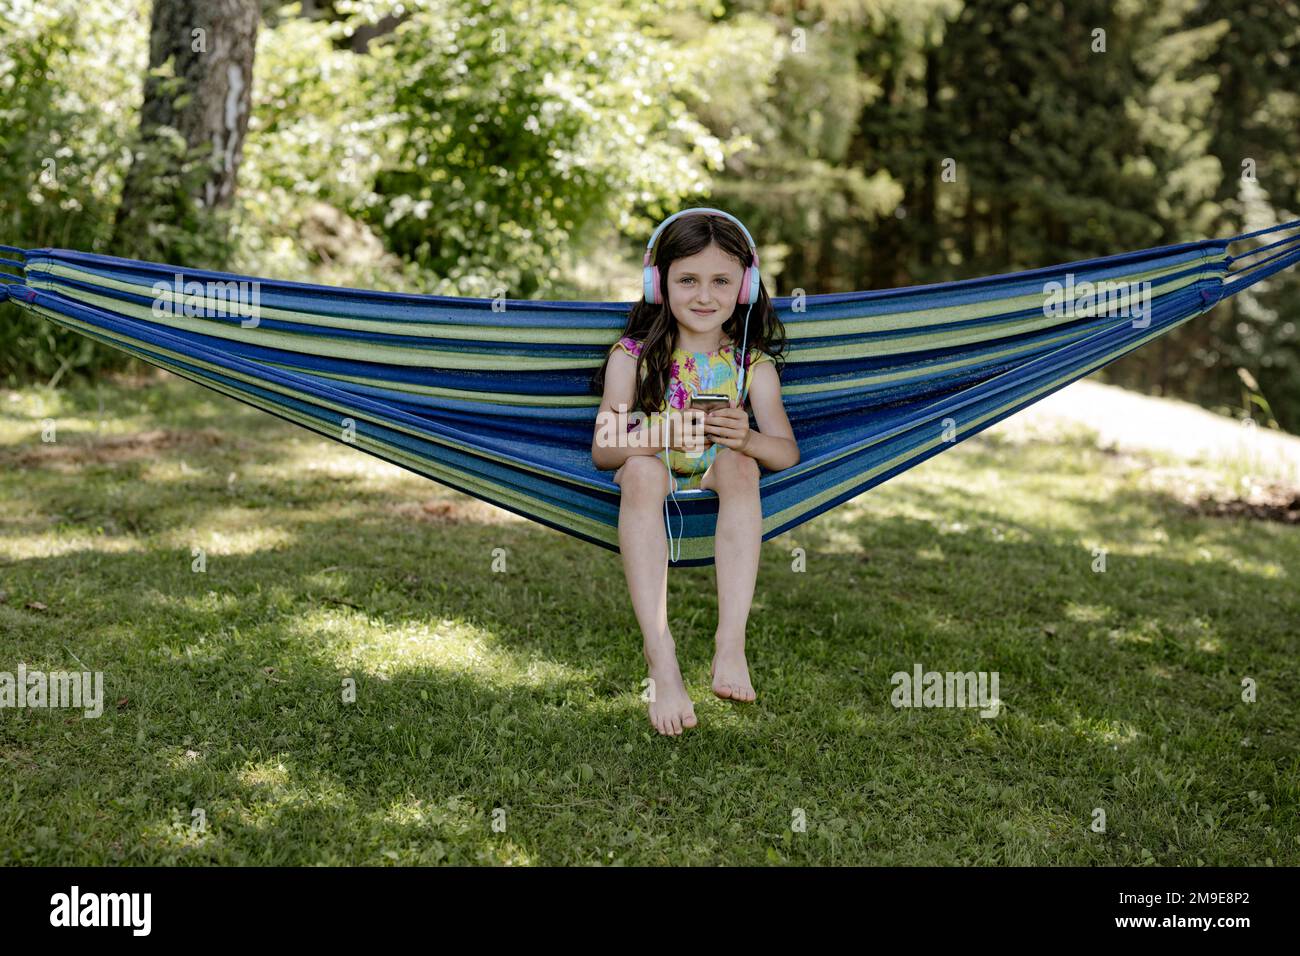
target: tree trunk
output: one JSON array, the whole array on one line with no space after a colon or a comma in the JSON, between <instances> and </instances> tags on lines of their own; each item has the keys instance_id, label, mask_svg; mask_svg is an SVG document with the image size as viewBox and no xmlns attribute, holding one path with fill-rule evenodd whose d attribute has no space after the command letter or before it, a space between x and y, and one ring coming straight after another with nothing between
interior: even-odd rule
<instances>
[{"instance_id":1,"label":"tree trunk","mask_svg":"<svg viewBox=\"0 0 1300 956\"><path fill-rule=\"evenodd\" d=\"M257 0L154 0L151 22L149 74L146 78L140 126L141 151L136 153L124 187L117 218L117 236L127 238L158 211L160 178L176 186L187 196L170 197L173 202L187 198L206 211L232 204L250 109L253 64L260 6ZM176 131L186 146L187 157L165 147L167 128ZM153 72L169 66L161 77Z\"/></svg>"},{"instance_id":2,"label":"tree trunk","mask_svg":"<svg viewBox=\"0 0 1300 956\"><path fill-rule=\"evenodd\" d=\"M364 24L358 27L347 42L348 48L353 52L359 54L367 53L370 42L379 37L392 33L397 27L411 16L411 12L407 11L400 14L387 14L372 24Z\"/></svg>"},{"instance_id":3,"label":"tree trunk","mask_svg":"<svg viewBox=\"0 0 1300 956\"><path fill-rule=\"evenodd\" d=\"M932 146L939 138L940 132L937 114L940 107L938 100L939 84L939 48L929 44L924 54L925 70L924 82L925 104L922 122L923 126L923 140L930 150L928 160L919 166L922 176L918 191L919 196L920 248L918 261L927 267L926 281L933 281L933 269L939 261L938 246L936 179L939 174Z\"/></svg>"}]
</instances>

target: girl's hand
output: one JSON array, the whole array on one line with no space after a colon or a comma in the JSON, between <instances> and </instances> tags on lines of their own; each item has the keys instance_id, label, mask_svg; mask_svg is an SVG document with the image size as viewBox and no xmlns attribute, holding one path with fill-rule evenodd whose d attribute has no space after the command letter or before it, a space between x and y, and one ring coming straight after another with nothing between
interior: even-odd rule
<instances>
[{"instance_id":1,"label":"girl's hand","mask_svg":"<svg viewBox=\"0 0 1300 956\"><path fill-rule=\"evenodd\" d=\"M704 430L705 414L702 410L686 408L678 411L672 416L675 420L670 435L670 449L684 453L691 457L697 457L704 454L708 445ZM680 421L680 428L676 427Z\"/></svg>"},{"instance_id":2,"label":"girl's hand","mask_svg":"<svg viewBox=\"0 0 1300 956\"><path fill-rule=\"evenodd\" d=\"M705 418L705 433L713 442L743 453L752 433L749 425L749 415L743 408L737 407L734 398L729 408L715 409Z\"/></svg>"}]
</instances>

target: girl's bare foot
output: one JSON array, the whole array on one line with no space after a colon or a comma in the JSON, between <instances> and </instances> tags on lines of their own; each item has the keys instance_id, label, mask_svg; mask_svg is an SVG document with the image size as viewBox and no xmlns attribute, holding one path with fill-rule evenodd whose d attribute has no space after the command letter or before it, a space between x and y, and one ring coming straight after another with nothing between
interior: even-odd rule
<instances>
[{"instance_id":1,"label":"girl's bare foot","mask_svg":"<svg viewBox=\"0 0 1300 956\"><path fill-rule=\"evenodd\" d=\"M753 702L756 698L756 692L751 683L743 648L720 647L715 654L711 668L713 693L720 698L741 702Z\"/></svg>"},{"instance_id":2,"label":"girl's bare foot","mask_svg":"<svg viewBox=\"0 0 1300 956\"><path fill-rule=\"evenodd\" d=\"M693 728L697 723L692 702L686 692L675 654L675 646L671 643L652 650L648 646L642 649L653 685L653 697L648 706L649 720L659 733L666 735L680 735L684 728Z\"/></svg>"}]
</instances>

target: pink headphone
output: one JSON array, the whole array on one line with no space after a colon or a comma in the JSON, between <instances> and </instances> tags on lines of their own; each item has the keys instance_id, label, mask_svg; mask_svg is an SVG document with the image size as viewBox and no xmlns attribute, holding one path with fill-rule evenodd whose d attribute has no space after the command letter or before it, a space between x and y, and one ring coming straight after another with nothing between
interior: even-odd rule
<instances>
[{"instance_id":1,"label":"pink headphone","mask_svg":"<svg viewBox=\"0 0 1300 956\"><path fill-rule=\"evenodd\" d=\"M721 210L710 208L700 207L683 210L671 216L659 225L649 239L643 259L643 293L646 303L657 304L662 303L660 275L658 267L652 263L655 244L659 236L669 223L681 216L691 214L715 214L728 219L736 224L744 234L753 255L753 263L746 268L741 280L737 304L751 304L757 301L759 294L760 275L758 250L747 228L735 217Z\"/></svg>"}]
</instances>

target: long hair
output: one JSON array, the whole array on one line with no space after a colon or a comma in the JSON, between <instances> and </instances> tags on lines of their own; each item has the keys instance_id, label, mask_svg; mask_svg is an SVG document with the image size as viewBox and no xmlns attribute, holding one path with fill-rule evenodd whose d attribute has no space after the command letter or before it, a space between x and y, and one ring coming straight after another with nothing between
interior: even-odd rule
<instances>
[{"instance_id":1,"label":"long hair","mask_svg":"<svg viewBox=\"0 0 1300 956\"><path fill-rule=\"evenodd\" d=\"M676 320L669 307L668 274L672 261L694 255L714 243L746 268L752 264L753 256L745 236L733 222L717 215L703 213L678 217L661 233L654 254L654 263L659 270L661 304L649 304L643 298L632 305L622 335L642 342L641 353L637 360L635 398L631 410L651 414L662 410L670 379L671 354L677 338ZM784 367L787 344L784 327L772 305L765 287L760 281L759 294L750 313L746 350L756 349L773 357L778 375ZM723 324L722 329L738 351L749 304L737 304L732 314ZM590 382L595 394L603 394L606 371L612 349Z\"/></svg>"}]
</instances>

